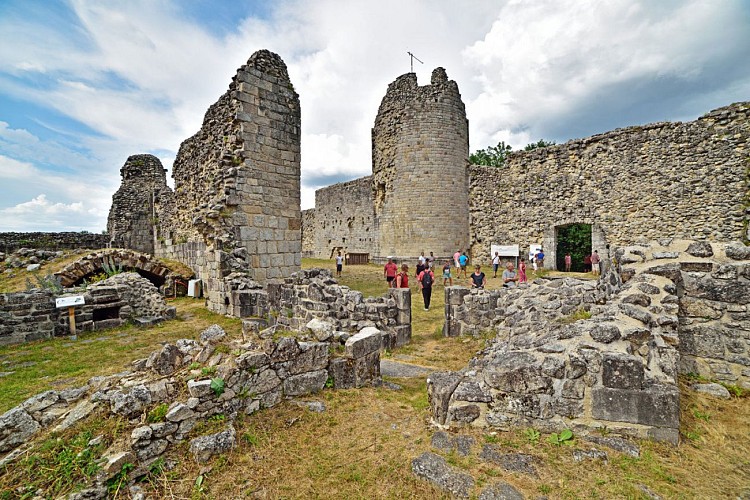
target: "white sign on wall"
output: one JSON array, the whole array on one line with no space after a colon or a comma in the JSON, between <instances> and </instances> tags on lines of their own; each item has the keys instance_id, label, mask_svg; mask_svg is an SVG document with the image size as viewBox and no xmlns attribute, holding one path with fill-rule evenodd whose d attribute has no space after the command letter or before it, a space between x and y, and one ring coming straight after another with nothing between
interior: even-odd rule
<instances>
[{"instance_id":1,"label":"white sign on wall","mask_svg":"<svg viewBox=\"0 0 750 500\"><path fill-rule=\"evenodd\" d=\"M496 252L502 257L518 257L519 253L519 245L499 245L491 244L491 257L494 257Z\"/></svg>"},{"instance_id":2,"label":"white sign on wall","mask_svg":"<svg viewBox=\"0 0 750 500\"><path fill-rule=\"evenodd\" d=\"M84 296L81 295L77 296L72 296L55 298L56 308L71 307L79 305L85 305Z\"/></svg>"}]
</instances>

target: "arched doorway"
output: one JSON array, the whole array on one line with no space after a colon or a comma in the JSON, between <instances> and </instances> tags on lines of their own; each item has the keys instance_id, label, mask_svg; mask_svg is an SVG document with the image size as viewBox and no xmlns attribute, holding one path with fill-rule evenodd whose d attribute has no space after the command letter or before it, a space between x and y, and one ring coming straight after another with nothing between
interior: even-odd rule
<instances>
[{"instance_id":1,"label":"arched doorway","mask_svg":"<svg viewBox=\"0 0 750 500\"><path fill-rule=\"evenodd\" d=\"M556 269L560 271L565 270L564 259L567 253L571 254L572 262L571 271L576 272L586 272L590 270L584 263L584 259L592 253L592 229L590 224L580 223L570 224L556 227Z\"/></svg>"}]
</instances>

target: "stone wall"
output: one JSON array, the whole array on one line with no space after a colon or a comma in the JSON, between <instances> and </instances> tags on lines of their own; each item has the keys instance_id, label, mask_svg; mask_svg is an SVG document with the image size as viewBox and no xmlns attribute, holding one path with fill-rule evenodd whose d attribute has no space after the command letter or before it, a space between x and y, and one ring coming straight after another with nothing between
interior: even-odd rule
<instances>
[{"instance_id":1,"label":"stone wall","mask_svg":"<svg viewBox=\"0 0 750 500\"><path fill-rule=\"evenodd\" d=\"M679 368L682 373L695 373L710 379L750 389L750 248L738 242L727 245L704 241L694 242L675 241L664 247L652 244L625 247L617 250L617 258L621 266L623 279L627 280L642 273L664 276L670 279L674 284L672 301L678 308L679 325L678 329L680 359Z\"/></svg>"},{"instance_id":2,"label":"stone wall","mask_svg":"<svg viewBox=\"0 0 750 500\"><path fill-rule=\"evenodd\" d=\"M33 437L47 429L60 433L93 414L123 418L126 426L125 439L112 444L109 449L92 445L93 452L101 456L101 469L85 494L87 498L105 498L106 481L121 472L123 463L133 464L127 480L133 480L148 472L149 466L173 444L189 440L188 450L196 462L206 462L211 456L230 450L237 442L232 420L240 414L251 415L261 409L275 406L282 401L322 391L328 385L338 389L375 385L380 382L379 359L380 333L374 328L353 335L344 341L316 342L301 341L289 336L276 339L251 338L245 342L227 339L226 334L217 324L200 333L200 341L185 339L164 346L145 359L135 361L130 371L106 377L93 377L85 386L59 391L51 390L32 397L0 416L0 452L15 450L4 458L4 464L10 464L28 449ZM227 419L227 426L218 433L202 435L196 432L196 424L220 413ZM145 424L148 413L162 403L169 407L162 421ZM216 371L212 378L207 378L200 368L211 366ZM214 385L214 380L221 380L221 389ZM314 409L323 403L307 403Z\"/></svg>"},{"instance_id":3,"label":"stone wall","mask_svg":"<svg viewBox=\"0 0 750 500\"><path fill-rule=\"evenodd\" d=\"M390 84L379 108L372 131L373 202L375 218L374 252L377 261L382 261L385 257L416 258L420 253L433 251L437 257L451 255L459 248L466 248L469 242L468 225L469 216L468 205L469 188L466 167L468 163L468 124L463 103L456 82L448 79L444 68L438 68L433 71L430 85L418 86L415 73L404 74Z\"/></svg>"},{"instance_id":4,"label":"stone wall","mask_svg":"<svg viewBox=\"0 0 750 500\"><path fill-rule=\"evenodd\" d=\"M288 77L286 66L278 55L264 50L257 52L239 69L228 90L206 113L201 131L182 143L173 167L175 183L174 203L157 203L159 222L156 255L176 259L191 266L204 283L210 310L219 311L223 305L216 302L225 277L234 272L242 272L261 284L269 279L285 277L299 269L301 254L300 172L300 111L299 100Z\"/></svg>"},{"instance_id":5,"label":"stone wall","mask_svg":"<svg viewBox=\"0 0 750 500\"><path fill-rule=\"evenodd\" d=\"M150 254L154 254L154 239L158 222L157 205L166 206L173 204L173 194L166 182L166 171L157 157L147 154L129 156L121 170L121 186L113 196L112 203L108 217L107 229L111 239L109 246L116 248L126 248Z\"/></svg>"},{"instance_id":6,"label":"stone wall","mask_svg":"<svg viewBox=\"0 0 750 500\"><path fill-rule=\"evenodd\" d=\"M383 348L390 349L408 344L411 338L411 290L390 288L387 293L380 297L364 297L362 293L337 284L328 270L312 269L298 272L283 282L268 283L268 301L270 308L276 313L276 322L279 327L296 331L304 330L312 320L321 320L331 324L334 331L356 332L372 326L383 333Z\"/></svg>"},{"instance_id":7,"label":"stone wall","mask_svg":"<svg viewBox=\"0 0 750 500\"><path fill-rule=\"evenodd\" d=\"M658 242L613 249L614 260L597 283L571 279L535 280L530 286L492 291L474 291L459 287L446 287L446 336L490 334L496 337L491 346L478 354L463 371L431 374L428 385L434 422L446 426L467 424L491 427L532 426L543 429L575 428L584 433L601 426L619 433L677 442L679 422L679 395L676 383L676 374L693 372L718 381L750 388L750 326L747 310L750 303L750 248L738 243L730 244L664 239ZM585 320L584 310L592 317Z\"/></svg>"},{"instance_id":8,"label":"stone wall","mask_svg":"<svg viewBox=\"0 0 750 500\"><path fill-rule=\"evenodd\" d=\"M315 242L316 232L316 208L303 210L301 213L302 226L301 227L302 258L313 258L316 254Z\"/></svg>"},{"instance_id":9,"label":"stone wall","mask_svg":"<svg viewBox=\"0 0 750 500\"><path fill-rule=\"evenodd\" d=\"M76 291L58 294L48 290L35 289L25 292L0 294L0 345L23 343L67 334L70 332L68 308L56 309L55 298L76 295L83 295L85 305L75 306L74 313L77 331L101 330L116 327L131 321L144 326L175 317L176 311L174 307L167 305L163 297L152 283L135 273L121 273Z\"/></svg>"},{"instance_id":10,"label":"stone wall","mask_svg":"<svg viewBox=\"0 0 750 500\"><path fill-rule=\"evenodd\" d=\"M316 205L316 212L315 225L312 229L311 256L317 258L332 258L340 249L343 254L350 252L371 253L375 239L372 193L372 177L369 176L347 182L336 184L316 191L315 195Z\"/></svg>"},{"instance_id":11,"label":"stone wall","mask_svg":"<svg viewBox=\"0 0 750 500\"><path fill-rule=\"evenodd\" d=\"M110 239L109 234L96 234L85 232L63 232L59 233L41 232L4 232L0 234L0 250L4 253L10 253L22 248L30 248L52 250L79 249L98 249L107 247Z\"/></svg>"},{"instance_id":12,"label":"stone wall","mask_svg":"<svg viewBox=\"0 0 750 500\"><path fill-rule=\"evenodd\" d=\"M572 223L593 224L593 248L606 258L608 245L623 245L665 237L727 241L747 239L747 222L750 215L748 181L750 145L750 103L738 103L710 112L695 121L686 123L660 123L626 128L528 152L511 153L503 168L470 166L470 196L472 257L489 263L490 244L519 244L524 255L530 244L544 244L546 254L545 265L550 268L555 262L555 228Z\"/></svg>"}]
</instances>

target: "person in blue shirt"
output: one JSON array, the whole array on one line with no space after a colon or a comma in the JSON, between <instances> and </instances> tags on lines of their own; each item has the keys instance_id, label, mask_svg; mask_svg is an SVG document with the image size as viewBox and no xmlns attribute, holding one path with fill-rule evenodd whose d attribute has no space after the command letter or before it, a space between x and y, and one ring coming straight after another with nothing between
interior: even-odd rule
<instances>
[{"instance_id":1,"label":"person in blue shirt","mask_svg":"<svg viewBox=\"0 0 750 500\"><path fill-rule=\"evenodd\" d=\"M459 258L459 262L461 270L462 273L463 271L463 277L465 278L467 277L466 273L466 269L468 261L468 257L464 251Z\"/></svg>"}]
</instances>

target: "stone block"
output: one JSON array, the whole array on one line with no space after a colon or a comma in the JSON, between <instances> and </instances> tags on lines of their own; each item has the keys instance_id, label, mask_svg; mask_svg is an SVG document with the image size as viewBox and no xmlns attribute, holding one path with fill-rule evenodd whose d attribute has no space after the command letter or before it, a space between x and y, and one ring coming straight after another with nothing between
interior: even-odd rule
<instances>
[{"instance_id":1,"label":"stone block","mask_svg":"<svg viewBox=\"0 0 750 500\"><path fill-rule=\"evenodd\" d=\"M354 370L354 360L347 358L335 358L330 361L328 368L329 374L333 381L334 387L336 389L343 389L354 388L356 385Z\"/></svg>"},{"instance_id":2,"label":"stone block","mask_svg":"<svg viewBox=\"0 0 750 500\"><path fill-rule=\"evenodd\" d=\"M351 358L359 358L371 353L379 350L382 344L381 331L373 327L368 327L348 339L345 344L345 356Z\"/></svg>"},{"instance_id":3,"label":"stone block","mask_svg":"<svg viewBox=\"0 0 750 500\"><path fill-rule=\"evenodd\" d=\"M459 471L449 466L441 456L428 452L426 452L421 455L412 461L411 466L413 473L417 476L423 478L454 497L461 498L469 498L470 493L474 485L474 479L468 474Z\"/></svg>"},{"instance_id":4,"label":"stone block","mask_svg":"<svg viewBox=\"0 0 750 500\"><path fill-rule=\"evenodd\" d=\"M512 351L496 356L490 360L484 371L484 382L491 387L505 393L516 393L529 394L550 392L552 387L551 379L542 373L537 359L531 354L520 351Z\"/></svg>"},{"instance_id":5,"label":"stone block","mask_svg":"<svg viewBox=\"0 0 750 500\"><path fill-rule=\"evenodd\" d=\"M427 379L427 385L428 399L430 404L432 417L433 421L439 425L444 425L446 422L450 400L452 395L462 378L460 374L455 372L436 372L429 375Z\"/></svg>"},{"instance_id":6,"label":"stone block","mask_svg":"<svg viewBox=\"0 0 750 500\"><path fill-rule=\"evenodd\" d=\"M319 370L319 371L303 373L286 378L283 382L283 390L285 396L299 396L313 393L322 390L328 378L328 370Z\"/></svg>"},{"instance_id":7,"label":"stone block","mask_svg":"<svg viewBox=\"0 0 750 500\"><path fill-rule=\"evenodd\" d=\"M603 368L602 377L602 382L605 387L621 389L641 389L644 379L644 368L641 358L624 354L618 354L604 353L602 364Z\"/></svg>"},{"instance_id":8,"label":"stone block","mask_svg":"<svg viewBox=\"0 0 750 500\"><path fill-rule=\"evenodd\" d=\"M353 365L354 367L355 387L362 387L373 384L377 380L380 378L380 355L379 350L355 359Z\"/></svg>"},{"instance_id":9,"label":"stone block","mask_svg":"<svg viewBox=\"0 0 750 500\"><path fill-rule=\"evenodd\" d=\"M625 422L660 427L667 427L675 429L679 428L679 393L675 387L663 385L655 385L642 390L605 388L597 388L592 391L592 414L593 418L614 422Z\"/></svg>"}]
</instances>

